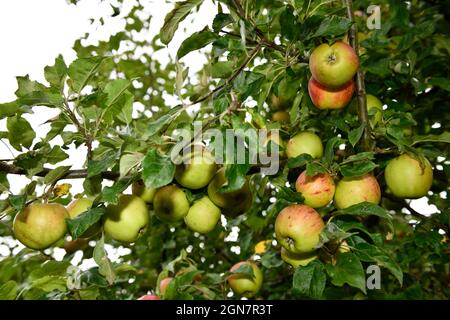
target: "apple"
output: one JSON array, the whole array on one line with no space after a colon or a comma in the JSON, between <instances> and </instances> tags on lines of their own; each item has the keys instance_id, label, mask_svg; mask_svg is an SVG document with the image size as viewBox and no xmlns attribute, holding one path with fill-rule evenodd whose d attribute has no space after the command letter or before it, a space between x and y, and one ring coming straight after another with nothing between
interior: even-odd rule
<instances>
[{"instance_id":1,"label":"apple","mask_svg":"<svg viewBox=\"0 0 450 320\"><path fill-rule=\"evenodd\" d=\"M338 182L336 189L334 198L334 202L335 206L339 209L344 209L353 205L363 202L369 202L377 204L381 201L381 191L378 182L374 176L370 174L367 174L362 176L356 177L345 177Z\"/></svg>"},{"instance_id":2,"label":"apple","mask_svg":"<svg viewBox=\"0 0 450 320\"><path fill-rule=\"evenodd\" d=\"M247 190L244 194L245 199L240 203L234 206L226 208L223 208L223 212L224 216L231 218L234 218L241 214L242 214L248 211L252 207L253 201L253 197L250 190Z\"/></svg>"},{"instance_id":3,"label":"apple","mask_svg":"<svg viewBox=\"0 0 450 320\"><path fill-rule=\"evenodd\" d=\"M93 202L93 200L89 198L80 198L74 200L67 206L67 210L71 219L73 219L86 212L90 209L91 209ZM99 222L89 227L82 236L82 238L89 238L94 236L99 233L99 232L101 228L101 222Z\"/></svg>"},{"instance_id":4,"label":"apple","mask_svg":"<svg viewBox=\"0 0 450 320\"><path fill-rule=\"evenodd\" d=\"M378 98L373 95L367 93L366 98L367 109L370 114L374 113L373 117L370 122L373 127L377 125L381 120L382 118L383 108L383 104ZM373 109L375 111L370 111Z\"/></svg>"},{"instance_id":5,"label":"apple","mask_svg":"<svg viewBox=\"0 0 450 320\"><path fill-rule=\"evenodd\" d=\"M316 80L312 76L308 83L308 91L312 101L315 107L319 109L341 109L348 105L353 95L355 88L355 82L351 80L342 86L338 88L329 88L321 84Z\"/></svg>"},{"instance_id":6,"label":"apple","mask_svg":"<svg viewBox=\"0 0 450 320\"><path fill-rule=\"evenodd\" d=\"M425 158L424 164L407 154L403 154L389 161L384 173L387 186L394 195L399 198L409 198L411 199L426 196L431 187L433 180L433 171L430 162Z\"/></svg>"},{"instance_id":7,"label":"apple","mask_svg":"<svg viewBox=\"0 0 450 320\"><path fill-rule=\"evenodd\" d=\"M182 189L175 185L169 185L158 189L155 195L153 202L155 213L162 221L169 222L176 222L181 220L187 215L190 206L188 201L186 195Z\"/></svg>"},{"instance_id":8,"label":"apple","mask_svg":"<svg viewBox=\"0 0 450 320\"><path fill-rule=\"evenodd\" d=\"M320 138L315 133L305 131L297 134L289 140L287 144L286 151L288 158L294 158L302 154L308 154L315 158L321 158L323 154L323 145Z\"/></svg>"},{"instance_id":9,"label":"apple","mask_svg":"<svg viewBox=\"0 0 450 320\"><path fill-rule=\"evenodd\" d=\"M204 234L211 232L215 227L220 219L221 214L221 210L207 197L209 196L204 196L193 204L184 218L186 224L191 230L199 233Z\"/></svg>"},{"instance_id":10,"label":"apple","mask_svg":"<svg viewBox=\"0 0 450 320\"><path fill-rule=\"evenodd\" d=\"M292 267L297 268L300 266L306 266L310 262L318 258L318 256L316 252L297 254L291 252L282 247L281 250L281 257L283 261L291 265Z\"/></svg>"},{"instance_id":11,"label":"apple","mask_svg":"<svg viewBox=\"0 0 450 320\"><path fill-rule=\"evenodd\" d=\"M289 123L290 119L290 114L286 111L277 111L272 114L272 121L281 123L282 124Z\"/></svg>"},{"instance_id":12,"label":"apple","mask_svg":"<svg viewBox=\"0 0 450 320\"><path fill-rule=\"evenodd\" d=\"M305 169L299 176L296 182L296 188L297 192L301 192L305 200L304 203L309 206L313 208L317 208L325 206L330 203L333 198L335 191L335 184L331 175L327 173L323 173L312 176L307 176Z\"/></svg>"},{"instance_id":13,"label":"apple","mask_svg":"<svg viewBox=\"0 0 450 320\"><path fill-rule=\"evenodd\" d=\"M147 203L152 203L153 201L154 196L156 192L156 188L146 188L144 183L141 179L132 183L132 194L137 196L144 200Z\"/></svg>"},{"instance_id":14,"label":"apple","mask_svg":"<svg viewBox=\"0 0 450 320\"><path fill-rule=\"evenodd\" d=\"M134 195L120 195L117 205L109 204L106 209L106 217L104 220L104 232L113 239L120 242L127 243L135 242L145 230L149 221L149 213L145 202L141 198Z\"/></svg>"},{"instance_id":15,"label":"apple","mask_svg":"<svg viewBox=\"0 0 450 320\"><path fill-rule=\"evenodd\" d=\"M327 87L339 88L354 78L359 66L359 59L353 48L344 42L338 41L332 45L322 44L313 50L309 60L309 64L312 75L319 83Z\"/></svg>"},{"instance_id":16,"label":"apple","mask_svg":"<svg viewBox=\"0 0 450 320\"><path fill-rule=\"evenodd\" d=\"M244 184L240 189L230 192L223 192L219 190L228 183L225 175L225 171L222 167L216 174L208 186L208 195L210 199L213 203L219 207L226 209L231 209L227 212L230 214L232 213L237 214L243 212L242 210L248 209L248 205L252 203L252 195L248 181L247 179ZM228 213L224 211L224 214Z\"/></svg>"},{"instance_id":17,"label":"apple","mask_svg":"<svg viewBox=\"0 0 450 320\"><path fill-rule=\"evenodd\" d=\"M85 238L76 238L78 239L66 242L65 242L63 246L65 251L69 254L71 254L79 250L83 250L88 247L89 241L89 239Z\"/></svg>"},{"instance_id":18,"label":"apple","mask_svg":"<svg viewBox=\"0 0 450 320\"><path fill-rule=\"evenodd\" d=\"M237 273L229 276L227 280L230 287L236 294L241 295L248 298L255 296L259 291L262 285L263 280L263 276L262 272L258 266L254 262L250 261L243 261L236 264L231 267L230 272L234 272L244 265L250 265L253 271L253 277L246 274Z\"/></svg>"},{"instance_id":19,"label":"apple","mask_svg":"<svg viewBox=\"0 0 450 320\"><path fill-rule=\"evenodd\" d=\"M208 185L211 180L216 172L217 168L212 155L205 150L200 151L202 152L192 152L183 158L183 163L177 166L175 176L177 182L184 187L195 190L200 189Z\"/></svg>"},{"instance_id":20,"label":"apple","mask_svg":"<svg viewBox=\"0 0 450 320\"><path fill-rule=\"evenodd\" d=\"M136 300L161 300L161 298L160 298L156 295L152 294L149 294L142 296Z\"/></svg>"},{"instance_id":21,"label":"apple","mask_svg":"<svg viewBox=\"0 0 450 320\"><path fill-rule=\"evenodd\" d=\"M24 245L29 248L37 250L42 250L47 248L54 244L64 237L67 231L66 222L65 220L69 218L69 214L63 205L55 203L32 203L26 207L16 215L13 224L13 232L15 237Z\"/></svg>"},{"instance_id":22,"label":"apple","mask_svg":"<svg viewBox=\"0 0 450 320\"><path fill-rule=\"evenodd\" d=\"M164 295L169 284L173 279L172 277L166 277L160 281L159 287L159 291L161 295Z\"/></svg>"},{"instance_id":23,"label":"apple","mask_svg":"<svg viewBox=\"0 0 450 320\"><path fill-rule=\"evenodd\" d=\"M275 231L277 239L281 246L293 253L299 254L306 253L310 253L314 251L320 240L319 236L324 227L324 223L318 212L312 208L306 205L293 204L283 209L278 215L275 222Z\"/></svg>"}]
</instances>

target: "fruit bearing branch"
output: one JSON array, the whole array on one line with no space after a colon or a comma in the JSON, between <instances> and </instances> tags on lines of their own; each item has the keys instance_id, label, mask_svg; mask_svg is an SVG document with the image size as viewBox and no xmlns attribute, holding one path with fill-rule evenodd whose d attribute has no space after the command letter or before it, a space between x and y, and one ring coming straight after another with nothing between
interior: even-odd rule
<instances>
[{"instance_id":1,"label":"fruit bearing branch","mask_svg":"<svg viewBox=\"0 0 450 320\"><path fill-rule=\"evenodd\" d=\"M358 114L360 122L363 126L364 130L362 138L362 145L364 150L368 151L373 148L371 137L369 121L367 106L366 94L364 80L364 75L360 65L356 74L356 85L358 108ZM349 42L357 54L359 53L359 48L357 34L357 26L354 20L354 17L352 0L345 0L345 3L347 11L347 17L351 20L352 24L349 34Z\"/></svg>"}]
</instances>

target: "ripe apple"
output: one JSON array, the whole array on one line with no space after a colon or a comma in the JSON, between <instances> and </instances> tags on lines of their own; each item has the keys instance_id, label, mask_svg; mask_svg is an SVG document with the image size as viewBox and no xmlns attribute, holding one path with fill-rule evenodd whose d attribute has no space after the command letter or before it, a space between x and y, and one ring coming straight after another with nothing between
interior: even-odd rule
<instances>
[{"instance_id":1,"label":"ripe apple","mask_svg":"<svg viewBox=\"0 0 450 320\"><path fill-rule=\"evenodd\" d=\"M192 230L199 233L204 234L211 232L215 227L220 219L221 211L208 197L209 196L205 196L198 200L192 205L184 219L187 226Z\"/></svg>"},{"instance_id":2,"label":"ripe apple","mask_svg":"<svg viewBox=\"0 0 450 320\"><path fill-rule=\"evenodd\" d=\"M278 215L275 222L275 231L277 239L281 246L293 253L299 254L306 253L310 253L315 250L320 240L319 236L324 227L324 223L319 213L312 208L306 205L300 205L294 204L283 209Z\"/></svg>"},{"instance_id":3,"label":"ripe apple","mask_svg":"<svg viewBox=\"0 0 450 320\"><path fill-rule=\"evenodd\" d=\"M317 208L322 207L330 203L333 198L335 190L335 185L333 179L330 174L326 173L322 173L314 176L307 176L305 169L299 176L296 182L296 188L297 192L301 192L305 200L304 203L309 206L313 208Z\"/></svg>"},{"instance_id":4,"label":"ripe apple","mask_svg":"<svg viewBox=\"0 0 450 320\"><path fill-rule=\"evenodd\" d=\"M386 183L390 191L398 198L419 198L425 196L430 189L433 181L433 171L430 163L426 158L424 163L422 164L418 160L407 154L403 154L398 157L390 160L385 170L385 177Z\"/></svg>"},{"instance_id":5,"label":"ripe apple","mask_svg":"<svg viewBox=\"0 0 450 320\"><path fill-rule=\"evenodd\" d=\"M381 191L378 182L374 176L370 174L367 174L362 176L349 178L345 177L338 182L334 198L334 202L335 206L339 209L344 209L353 205L363 202L369 202L377 204L381 201Z\"/></svg>"},{"instance_id":6,"label":"ripe apple","mask_svg":"<svg viewBox=\"0 0 450 320\"><path fill-rule=\"evenodd\" d=\"M169 284L173 279L172 277L166 277L160 281L159 287L159 291L161 295L164 295Z\"/></svg>"},{"instance_id":7,"label":"ripe apple","mask_svg":"<svg viewBox=\"0 0 450 320\"><path fill-rule=\"evenodd\" d=\"M216 205L222 208L227 209L230 209L229 214L233 213L236 214L241 213L244 209L248 208L248 203L252 202L252 195L248 181L247 179L243 186L239 189L235 191L229 192L223 192L219 190L228 183L225 175L225 171L222 167L216 174L208 186L208 195L211 201ZM226 214L226 210L223 213Z\"/></svg>"},{"instance_id":8,"label":"ripe apple","mask_svg":"<svg viewBox=\"0 0 450 320\"><path fill-rule=\"evenodd\" d=\"M322 44L313 50L309 60L309 64L312 75L318 82L324 86L338 88L349 82L353 78L359 67L359 59L353 48L344 42L338 41L332 45Z\"/></svg>"},{"instance_id":9,"label":"ripe apple","mask_svg":"<svg viewBox=\"0 0 450 320\"><path fill-rule=\"evenodd\" d=\"M64 206L56 203L34 203L29 205L16 215L13 224L13 231L16 239L29 248L37 250L42 250L49 247L63 238L67 231L66 223L65 219L69 219L69 214Z\"/></svg>"},{"instance_id":10,"label":"ripe apple","mask_svg":"<svg viewBox=\"0 0 450 320\"><path fill-rule=\"evenodd\" d=\"M156 188L146 188L144 183L141 179L132 183L132 194L137 196L144 200L147 203L152 203L153 201L154 196L156 192Z\"/></svg>"},{"instance_id":11,"label":"ripe apple","mask_svg":"<svg viewBox=\"0 0 450 320\"><path fill-rule=\"evenodd\" d=\"M286 111L277 111L272 114L272 121L282 123L280 124L289 123L290 119L290 114Z\"/></svg>"},{"instance_id":12,"label":"ripe apple","mask_svg":"<svg viewBox=\"0 0 450 320\"><path fill-rule=\"evenodd\" d=\"M255 296L259 291L262 285L263 280L263 276L262 272L258 266L254 262L248 261L243 261L236 264L231 267L230 272L233 272L239 269L242 265L250 265L253 271L253 277L243 274L238 273L230 275L227 280L230 287L236 294L241 295L248 298Z\"/></svg>"},{"instance_id":13,"label":"ripe apple","mask_svg":"<svg viewBox=\"0 0 450 320\"><path fill-rule=\"evenodd\" d=\"M136 300L161 300L161 298L160 298L156 295L152 294L149 294L142 296Z\"/></svg>"},{"instance_id":14,"label":"ripe apple","mask_svg":"<svg viewBox=\"0 0 450 320\"><path fill-rule=\"evenodd\" d=\"M315 134L311 132L306 132L306 131L297 134L289 140L287 144L286 151L288 158L294 158L300 155L305 153L310 155L314 158L321 158L323 154L323 146L321 141L319 137Z\"/></svg>"},{"instance_id":15,"label":"ripe apple","mask_svg":"<svg viewBox=\"0 0 450 320\"><path fill-rule=\"evenodd\" d=\"M149 214L145 201L134 195L120 195L117 205L107 205L106 216L104 223L104 229L105 233L115 240L125 243L131 243L136 241L145 230L149 221Z\"/></svg>"},{"instance_id":16,"label":"ripe apple","mask_svg":"<svg viewBox=\"0 0 450 320\"><path fill-rule=\"evenodd\" d=\"M191 189L199 189L205 187L210 182L213 177L215 173L217 168L212 155L205 150L200 151L202 152L192 152L183 158L183 163L177 166L175 176L177 182L184 187Z\"/></svg>"},{"instance_id":17,"label":"ripe apple","mask_svg":"<svg viewBox=\"0 0 450 320\"><path fill-rule=\"evenodd\" d=\"M321 84L316 80L312 76L308 83L308 91L311 98L313 104L319 109L341 109L348 105L353 95L355 88L355 82L352 80L340 87L336 88L329 88Z\"/></svg>"},{"instance_id":18,"label":"ripe apple","mask_svg":"<svg viewBox=\"0 0 450 320\"><path fill-rule=\"evenodd\" d=\"M297 254L290 252L283 247L281 249L281 257L283 261L291 265L292 267L297 268L300 266L305 266L310 262L316 259L317 259L318 256L316 252Z\"/></svg>"},{"instance_id":19,"label":"ripe apple","mask_svg":"<svg viewBox=\"0 0 450 320\"><path fill-rule=\"evenodd\" d=\"M92 207L93 201L92 199L88 198L80 198L74 200L67 206L67 210L71 219L75 218L81 214L86 212ZM101 227L101 222L98 222L90 227L82 236L82 238L89 238L94 236L100 231Z\"/></svg>"},{"instance_id":20,"label":"ripe apple","mask_svg":"<svg viewBox=\"0 0 450 320\"><path fill-rule=\"evenodd\" d=\"M155 213L162 221L169 222L175 222L181 220L185 217L188 212L190 206L188 201L186 195L182 189L175 185L169 185L158 189L155 195L153 202Z\"/></svg>"}]
</instances>

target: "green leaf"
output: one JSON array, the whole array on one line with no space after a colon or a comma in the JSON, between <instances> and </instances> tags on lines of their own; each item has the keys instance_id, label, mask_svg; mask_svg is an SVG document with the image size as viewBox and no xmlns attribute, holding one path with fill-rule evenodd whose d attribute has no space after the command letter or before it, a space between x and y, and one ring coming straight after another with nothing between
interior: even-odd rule
<instances>
[{"instance_id":1,"label":"green leaf","mask_svg":"<svg viewBox=\"0 0 450 320\"><path fill-rule=\"evenodd\" d=\"M297 157L288 159L288 163L287 163L289 168L296 168L305 166L308 163L312 161L313 161L313 159L311 155L305 153L298 156Z\"/></svg>"},{"instance_id":2,"label":"green leaf","mask_svg":"<svg viewBox=\"0 0 450 320\"><path fill-rule=\"evenodd\" d=\"M214 41L219 37L216 33L212 32L206 29L199 32L195 33L188 38L184 40L177 52L177 58L180 59L192 51L200 49L206 46Z\"/></svg>"},{"instance_id":3,"label":"green leaf","mask_svg":"<svg viewBox=\"0 0 450 320\"><path fill-rule=\"evenodd\" d=\"M327 17L323 19L319 27L316 31L313 37L336 36L342 35L347 32L350 28L352 24L351 20L347 18L336 16L330 16L332 17Z\"/></svg>"},{"instance_id":4,"label":"green leaf","mask_svg":"<svg viewBox=\"0 0 450 320\"><path fill-rule=\"evenodd\" d=\"M293 278L293 292L298 295L315 299L317 299L321 297L325 287L326 281L326 277L325 268L322 262L315 260L306 265L298 267L295 271Z\"/></svg>"},{"instance_id":5,"label":"green leaf","mask_svg":"<svg viewBox=\"0 0 450 320\"><path fill-rule=\"evenodd\" d=\"M51 184L59 180L64 177L69 170L70 170L71 166L62 166L51 170L51 171L48 172L44 178L44 184L50 185Z\"/></svg>"},{"instance_id":6,"label":"green leaf","mask_svg":"<svg viewBox=\"0 0 450 320\"><path fill-rule=\"evenodd\" d=\"M18 211L21 211L25 206L27 198L27 195L25 194L23 195L10 195L9 197L9 201L12 207Z\"/></svg>"},{"instance_id":7,"label":"green leaf","mask_svg":"<svg viewBox=\"0 0 450 320\"><path fill-rule=\"evenodd\" d=\"M15 101L12 102L0 104L0 119L1 119L15 115L20 109L20 105Z\"/></svg>"},{"instance_id":8,"label":"green leaf","mask_svg":"<svg viewBox=\"0 0 450 320\"><path fill-rule=\"evenodd\" d=\"M340 171L344 177L352 177L361 176L372 171L376 168L378 167L378 165L371 161L363 161L365 162L360 162L352 163L345 165L341 165L339 169L340 169Z\"/></svg>"},{"instance_id":9,"label":"green leaf","mask_svg":"<svg viewBox=\"0 0 450 320\"><path fill-rule=\"evenodd\" d=\"M223 78L221 79L227 78L233 73L234 67L234 62L232 61L218 61L211 66L211 77L214 78Z\"/></svg>"},{"instance_id":10,"label":"green leaf","mask_svg":"<svg viewBox=\"0 0 450 320\"><path fill-rule=\"evenodd\" d=\"M91 57L87 58L80 58L71 63L69 67L68 73L70 77L71 81L71 87L76 93L80 93L83 88L87 85L92 76L96 73L99 68L105 57Z\"/></svg>"},{"instance_id":11,"label":"green leaf","mask_svg":"<svg viewBox=\"0 0 450 320\"><path fill-rule=\"evenodd\" d=\"M173 179L175 172L175 166L169 157L163 156L159 154L157 150L153 149L150 149L144 159L142 165L143 167L142 178L147 188L158 188L166 185L170 183Z\"/></svg>"},{"instance_id":12,"label":"green leaf","mask_svg":"<svg viewBox=\"0 0 450 320\"><path fill-rule=\"evenodd\" d=\"M415 136L414 139L413 145L420 143L426 142L445 143L450 143L450 132L446 131L439 135L429 135L419 136Z\"/></svg>"},{"instance_id":13,"label":"green leaf","mask_svg":"<svg viewBox=\"0 0 450 320\"><path fill-rule=\"evenodd\" d=\"M342 286L346 284L359 289L366 294L366 284L365 273L362 265L360 261L357 256L352 253L340 253L337 258L336 265L329 264L325 267L328 273L332 280L331 281L333 285L338 286Z\"/></svg>"},{"instance_id":14,"label":"green leaf","mask_svg":"<svg viewBox=\"0 0 450 320\"><path fill-rule=\"evenodd\" d=\"M116 277L114 269L111 262L107 256L106 249L105 251L104 244L104 235L102 235L101 239L97 241L97 243L94 249L93 254L94 261L96 262L99 267L99 273L104 276L109 284L109 285L113 285L115 281Z\"/></svg>"},{"instance_id":15,"label":"green leaf","mask_svg":"<svg viewBox=\"0 0 450 320\"><path fill-rule=\"evenodd\" d=\"M55 62L53 66L49 66L45 67L44 72L46 80L50 83L51 86L59 89L63 87L65 78L66 78L68 70L63 58L60 54L55 60Z\"/></svg>"},{"instance_id":16,"label":"green leaf","mask_svg":"<svg viewBox=\"0 0 450 320\"><path fill-rule=\"evenodd\" d=\"M219 32L221 30L226 26L234 22L234 21L231 15L229 14L222 13L218 13L215 17L213 21L212 27L215 32Z\"/></svg>"},{"instance_id":17,"label":"green leaf","mask_svg":"<svg viewBox=\"0 0 450 320\"><path fill-rule=\"evenodd\" d=\"M181 110L181 106L177 106L177 107L171 109L166 113L156 120L152 122L148 125L147 134L150 137L160 132L163 127L171 122L179 115L179 111Z\"/></svg>"},{"instance_id":18,"label":"green leaf","mask_svg":"<svg viewBox=\"0 0 450 320\"><path fill-rule=\"evenodd\" d=\"M105 187L102 192L102 201L113 204L117 204L118 200L118 196L130 185L132 181L131 179L126 179L128 180L119 180L114 183L111 187Z\"/></svg>"},{"instance_id":19,"label":"green leaf","mask_svg":"<svg viewBox=\"0 0 450 320\"><path fill-rule=\"evenodd\" d=\"M374 215L382 218L386 220L392 231L393 229L392 217L387 210L373 203L367 202L361 202L363 203L356 204L352 206L345 209L339 210L334 215L346 215L363 216L367 216Z\"/></svg>"},{"instance_id":20,"label":"green leaf","mask_svg":"<svg viewBox=\"0 0 450 320\"><path fill-rule=\"evenodd\" d=\"M15 149L20 151L22 150L22 146L28 149L30 148L34 139L36 135L33 129L27 120L26 120L20 116L14 116L7 119L8 139L10 143Z\"/></svg>"},{"instance_id":21,"label":"green leaf","mask_svg":"<svg viewBox=\"0 0 450 320\"><path fill-rule=\"evenodd\" d=\"M18 286L16 282L11 280L7 282L0 286L0 300L15 300L18 290Z\"/></svg>"},{"instance_id":22,"label":"green leaf","mask_svg":"<svg viewBox=\"0 0 450 320\"><path fill-rule=\"evenodd\" d=\"M250 165L246 164L232 164L226 166L225 175L227 179L227 185L222 187L220 190L222 192L230 192L238 190L243 187L246 181L246 175L250 168Z\"/></svg>"},{"instance_id":23,"label":"green leaf","mask_svg":"<svg viewBox=\"0 0 450 320\"><path fill-rule=\"evenodd\" d=\"M360 260L368 262L375 262L379 266L383 267L387 269L394 275L401 286L403 283L403 273L398 263L391 257L381 248L374 245L368 243L363 239L359 237L355 236L349 239L349 245L355 249L351 250L357 255Z\"/></svg>"},{"instance_id":24,"label":"green leaf","mask_svg":"<svg viewBox=\"0 0 450 320\"><path fill-rule=\"evenodd\" d=\"M55 290L57 290L63 292L67 291L67 287L66 285L67 281L65 277L59 276L47 275L40 278L34 280L30 283L31 288L38 289L42 290L46 292L51 292Z\"/></svg>"},{"instance_id":25,"label":"green leaf","mask_svg":"<svg viewBox=\"0 0 450 320\"><path fill-rule=\"evenodd\" d=\"M89 228L97 223L102 217L105 213L105 207L99 207L97 208L93 208L83 213L72 219L67 219L66 222L69 232L74 240L75 240L85 233Z\"/></svg>"},{"instance_id":26,"label":"green leaf","mask_svg":"<svg viewBox=\"0 0 450 320\"><path fill-rule=\"evenodd\" d=\"M144 155L140 153L135 152L135 153L126 154L121 157L119 164L119 169L120 175L119 179L121 179L128 175L132 171L138 167L141 163L144 157Z\"/></svg>"},{"instance_id":27,"label":"green leaf","mask_svg":"<svg viewBox=\"0 0 450 320\"><path fill-rule=\"evenodd\" d=\"M361 138L364 131L364 125L361 125L361 126L357 128L350 131L348 135L348 137L349 141L353 147L356 145Z\"/></svg>"},{"instance_id":28,"label":"green leaf","mask_svg":"<svg viewBox=\"0 0 450 320\"><path fill-rule=\"evenodd\" d=\"M178 28L180 22L181 22L188 16L192 9L202 3L203 0L187 0L185 1L177 2L174 8L171 12L166 15L163 27L160 31L161 38L161 42L167 45L172 39L175 33Z\"/></svg>"},{"instance_id":29,"label":"green leaf","mask_svg":"<svg viewBox=\"0 0 450 320\"><path fill-rule=\"evenodd\" d=\"M109 107L116 103L119 99L126 91L131 85L131 81L126 79L117 79L110 82L106 85L104 89L104 93L106 93L106 99L105 103L106 107Z\"/></svg>"},{"instance_id":30,"label":"green leaf","mask_svg":"<svg viewBox=\"0 0 450 320\"><path fill-rule=\"evenodd\" d=\"M322 231L320 235L320 242L318 246L316 247L320 247L322 246L326 243L332 241L340 242L341 241L351 236L353 234L347 232L340 228L335 223L329 222L328 222L325 227Z\"/></svg>"},{"instance_id":31,"label":"green leaf","mask_svg":"<svg viewBox=\"0 0 450 320\"><path fill-rule=\"evenodd\" d=\"M306 175L309 176L314 176L321 173L325 173L328 171L323 166L318 163L314 162L308 162L306 166Z\"/></svg>"},{"instance_id":32,"label":"green leaf","mask_svg":"<svg viewBox=\"0 0 450 320\"><path fill-rule=\"evenodd\" d=\"M438 77L433 77L435 78L431 78L428 82L429 84L437 86L445 90L450 92L450 81L448 78Z\"/></svg>"},{"instance_id":33,"label":"green leaf","mask_svg":"<svg viewBox=\"0 0 450 320\"><path fill-rule=\"evenodd\" d=\"M104 155L103 154L103 158L98 160L92 160L88 161L88 169L87 167L88 174L88 178L95 176L105 171L115 163L117 156L118 156L116 151L110 150Z\"/></svg>"},{"instance_id":34,"label":"green leaf","mask_svg":"<svg viewBox=\"0 0 450 320\"><path fill-rule=\"evenodd\" d=\"M330 166L334 158L335 154L335 148L336 148L342 143L342 139L338 137L331 137L333 138L329 139L326 145L324 155L324 163L326 166Z\"/></svg>"}]
</instances>

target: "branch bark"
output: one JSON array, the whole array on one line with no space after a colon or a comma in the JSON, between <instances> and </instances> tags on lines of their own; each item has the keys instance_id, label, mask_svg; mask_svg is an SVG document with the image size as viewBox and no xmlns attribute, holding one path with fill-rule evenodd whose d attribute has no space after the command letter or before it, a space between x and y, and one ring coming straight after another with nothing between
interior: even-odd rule
<instances>
[{"instance_id":1,"label":"branch bark","mask_svg":"<svg viewBox=\"0 0 450 320\"><path fill-rule=\"evenodd\" d=\"M365 151L369 151L373 149L374 145L372 141L371 136L369 120L367 106L366 94L364 80L364 74L359 66L356 76L356 87L357 93L358 111L358 115L360 123L364 126L364 130L362 138L362 146ZM347 16L353 23L349 33L349 42L357 54L358 56L359 54L358 33L357 26L354 19L353 7L352 0L345 0L345 3L347 11Z\"/></svg>"},{"instance_id":2,"label":"branch bark","mask_svg":"<svg viewBox=\"0 0 450 320\"><path fill-rule=\"evenodd\" d=\"M27 174L27 171L19 167L12 165L5 163L7 162L0 161L0 172L4 172L8 174L25 175ZM68 171L66 175L59 180L68 179L82 179L87 177L87 169L80 169L78 170L72 170ZM101 173L101 178L109 180L117 180L120 175L119 173L110 171L106 171ZM52 169L48 168L44 168L41 172L35 174L34 176L41 177L45 177Z\"/></svg>"}]
</instances>

